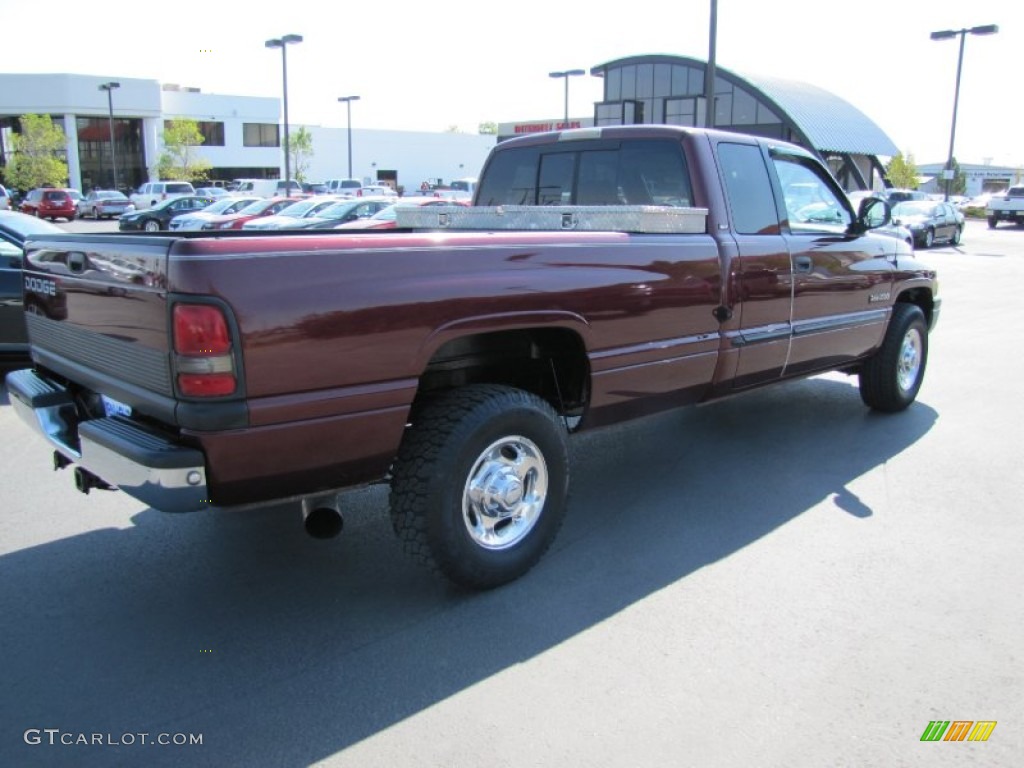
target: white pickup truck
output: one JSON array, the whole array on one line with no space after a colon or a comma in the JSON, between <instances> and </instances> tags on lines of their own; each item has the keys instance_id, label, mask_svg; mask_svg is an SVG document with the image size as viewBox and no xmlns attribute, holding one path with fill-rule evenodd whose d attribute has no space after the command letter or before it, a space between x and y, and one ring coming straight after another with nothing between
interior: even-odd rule
<instances>
[{"instance_id":1,"label":"white pickup truck","mask_svg":"<svg viewBox=\"0 0 1024 768\"><path fill-rule=\"evenodd\" d=\"M987 204L985 213L989 228L995 228L1000 221L1006 221L1016 224L1024 224L1024 186L1011 186L1003 196L991 198Z\"/></svg>"}]
</instances>

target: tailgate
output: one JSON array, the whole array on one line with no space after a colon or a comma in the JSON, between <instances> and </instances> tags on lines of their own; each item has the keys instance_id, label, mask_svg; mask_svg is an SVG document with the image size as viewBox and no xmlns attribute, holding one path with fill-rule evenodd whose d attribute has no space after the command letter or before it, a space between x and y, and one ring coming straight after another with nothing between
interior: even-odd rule
<instances>
[{"instance_id":1,"label":"tailgate","mask_svg":"<svg viewBox=\"0 0 1024 768\"><path fill-rule=\"evenodd\" d=\"M79 384L161 417L173 419L173 391L170 368L167 293L168 250L174 238L160 237L58 235L32 238L27 242L23 279L25 311L33 361Z\"/></svg>"}]
</instances>

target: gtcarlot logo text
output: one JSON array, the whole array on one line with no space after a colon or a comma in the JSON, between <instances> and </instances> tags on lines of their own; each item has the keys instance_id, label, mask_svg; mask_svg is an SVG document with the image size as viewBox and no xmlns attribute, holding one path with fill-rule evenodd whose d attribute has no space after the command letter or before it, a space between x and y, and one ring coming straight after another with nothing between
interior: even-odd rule
<instances>
[{"instance_id":1,"label":"gtcarlot logo text","mask_svg":"<svg viewBox=\"0 0 1024 768\"><path fill-rule=\"evenodd\" d=\"M70 746L136 746L140 745L179 746L201 746L203 742L203 734L167 733L153 733L144 732L113 734L115 733L91 733L66 731L56 728L31 728L26 730L23 735L24 742L29 745Z\"/></svg>"}]
</instances>

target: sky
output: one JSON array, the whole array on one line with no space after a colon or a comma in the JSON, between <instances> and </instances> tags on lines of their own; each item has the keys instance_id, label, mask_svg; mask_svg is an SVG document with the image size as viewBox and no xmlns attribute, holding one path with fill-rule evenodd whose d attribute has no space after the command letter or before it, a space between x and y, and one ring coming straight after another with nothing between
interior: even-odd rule
<instances>
[{"instance_id":1,"label":"sky","mask_svg":"<svg viewBox=\"0 0 1024 768\"><path fill-rule=\"evenodd\" d=\"M141 3L108 9L74 0L48 0L46 16L25 0L0 0L4 73L83 73L112 78L145 78L199 88L205 93L281 97L281 50L265 48L264 41L288 34L303 35L303 43L288 47L289 123L345 127L346 111L338 96L360 95L352 105L352 127L396 130L476 132L480 123L556 119L564 112L564 81L549 78L549 71L590 68L624 57L656 53L708 58L710 0L630 0L625 3L523 0L507 3L459 0L387 0L375 4L341 0L230 0L220 3ZM919 164L945 161L949 147L959 41L930 41L930 31L999 24L998 35L966 37L954 152L959 162L1024 166L1024 145L1021 53L1024 49L1024 0L718 0L717 66L733 71L801 81L823 87L862 110ZM589 118L601 96L603 80L588 75L570 79L570 115ZM64 21L46 26L47 17Z\"/></svg>"}]
</instances>

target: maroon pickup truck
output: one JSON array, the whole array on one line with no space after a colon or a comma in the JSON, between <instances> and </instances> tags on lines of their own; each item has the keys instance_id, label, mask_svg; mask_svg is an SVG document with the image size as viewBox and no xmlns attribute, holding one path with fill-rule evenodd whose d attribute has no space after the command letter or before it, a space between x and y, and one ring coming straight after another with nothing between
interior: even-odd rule
<instances>
[{"instance_id":1,"label":"maroon pickup truck","mask_svg":"<svg viewBox=\"0 0 1024 768\"><path fill-rule=\"evenodd\" d=\"M326 537L340 530L339 489L387 479L393 525L408 552L463 586L488 589L523 575L547 550L567 513L568 433L833 369L859 375L861 399L877 411L900 411L915 401L926 366L928 338L940 312L936 278L902 241L869 232L890 220L886 202L867 199L856 212L822 163L800 147L746 136L664 126L628 126L536 135L499 144L484 166L473 207L426 207L400 213L396 231L45 236L26 245L24 297L34 368L10 373L7 383L13 407L52 445L57 468L72 466L78 488L117 487L158 510L183 511L291 500L302 506L309 532Z\"/></svg>"}]
</instances>

